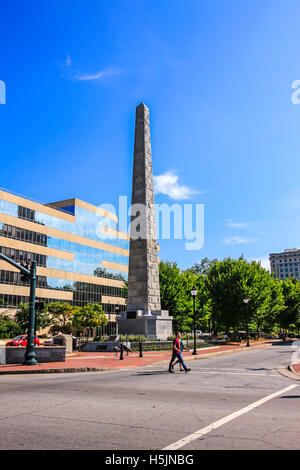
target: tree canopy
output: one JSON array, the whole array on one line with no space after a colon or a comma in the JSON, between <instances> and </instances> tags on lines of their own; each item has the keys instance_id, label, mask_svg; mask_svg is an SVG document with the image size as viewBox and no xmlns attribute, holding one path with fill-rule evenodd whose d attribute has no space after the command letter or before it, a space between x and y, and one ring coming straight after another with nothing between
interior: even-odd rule
<instances>
[{"instance_id":1,"label":"tree canopy","mask_svg":"<svg viewBox=\"0 0 300 470\"><path fill-rule=\"evenodd\" d=\"M107 317L104 312L102 306L98 304L88 304L83 307L75 310L72 321L72 326L78 330L81 330L89 328L94 328L107 325L108 321Z\"/></svg>"},{"instance_id":2,"label":"tree canopy","mask_svg":"<svg viewBox=\"0 0 300 470\"><path fill-rule=\"evenodd\" d=\"M20 303L18 307L17 311L15 315L15 319L24 334L27 330L28 326L29 310L29 303ZM45 328L50 325L51 321L47 312L47 304L45 304L42 312L36 309L35 314L35 319L36 331L40 330L41 328Z\"/></svg>"},{"instance_id":3,"label":"tree canopy","mask_svg":"<svg viewBox=\"0 0 300 470\"><path fill-rule=\"evenodd\" d=\"M196 313L196 329L207 329L210 325L215 331L219 330L226 331L244 329L247 322L253 330L270 332L280 328L300 328L300 285L298 280L292 279L281 281L276 279L257 262L248 262L242 257L235 259L228 257L220 261L205 258L191 267L181 271L175 262L161 261L159 266L162 308L168 310L174 319L173 324L174 330L188 331L193 328L193 301L190 291L194 286L197 290L197 295L195 303ZM247 304L243 301L247 299Z\"/></svg>"}]
</instances>

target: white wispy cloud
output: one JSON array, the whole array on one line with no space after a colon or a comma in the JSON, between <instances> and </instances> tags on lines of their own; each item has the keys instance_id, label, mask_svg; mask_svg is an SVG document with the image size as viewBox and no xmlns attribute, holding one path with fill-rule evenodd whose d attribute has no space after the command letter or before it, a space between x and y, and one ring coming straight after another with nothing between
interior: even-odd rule
<instances>
[{"instance_id":1,"label":"white wispy cloud","mask_svg":"<svg viewBox=\"0 0 300 470\"><path fill-rule=\"evenodd\" d=\"M65 61L65 66L67 67L71 67L72 65L72 61L69 54L68 54Z\"/></svg>"},{"instance_id":2,"label":"white wispy cloud","mask_svg":"<svg viewBox=\"0 0 300 470\"><path fill-rule=\"evenodd\" d=\"M236 228L246 228L250 226L250 223L244 222L233 222L233 220L232 219L228 219L227 221L226 219L226 225L227 227Z\"/></svg>"},{"instance_id":3,"label":"white wispy cloud","mask_svg":"<svg viewBox=\"0 0 300 470\"><path fill-rule=\"evenodd\" d=\"M256 240L253 239L239 236L235 236L231 237L225 238L223 240L223 243L228 244L239 244L252 243Z\"/></svg>"},{"instance_id":4,"label":"white wispy cloud","mask_svg":"<svg viewBox=\"0 0 300 470\"><path fill-rule=\"evenodd\" d=\"M111 68L109 68L100 71L94 74L79 74L74 76L72 80L79 81L92 81L99 80L105 77L116 75L120 73L120 70Z\"/></svg>"},{"instance_id":5,"label":"white wispy cloud","mask_svg":"<svg viewBox=\"0 0 300 470\"><path fill-rule=\"evenodd\" d=\"M170 170L166 172L153 178L154 184L154 190L156 194L163 194L168 195L171 199L178 200L188 199L192 196L201 192L187 186L179 184L178 179L179 181L179 176L174 172Z\"/></svg>"},{"instance_id":6,"label":"white wispy cloud","mask_svg":"<svg viewBox=\"0 0 300 470\"><path fill-rule=\"evenodd\" d=\"M120 74L122 72L118 68L110 67L96 72L91 74L83 73L79 70L74 68L73 61L69 53L66 57L63 63L59 63L59 67L61 68L62 72L62 77L69 80L81 82L82 81L98 81L107 77Z\"/></svg>"}]
</instances>

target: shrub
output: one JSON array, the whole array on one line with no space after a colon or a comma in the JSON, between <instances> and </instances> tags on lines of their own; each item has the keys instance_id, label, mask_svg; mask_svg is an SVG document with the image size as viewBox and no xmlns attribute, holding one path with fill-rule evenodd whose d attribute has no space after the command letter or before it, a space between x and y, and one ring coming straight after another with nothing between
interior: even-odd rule
<instances>
[{"instance_id":1,"label":"shrub","mask_svg":"<svg viewBox=\"0 0 300 470\"><path fill-rule=\"evenodd\" d=\"M93 339L94 342L101 342L101 343L109 341L108 340L108 336L95 336Z\"/></svg>"},{"instance_id":2,"label":"shrub","mask_svg":"<svg viewBox=\"0 0 300 470\"><path fill-rule=\"evenodd\" d=\"M3 315L5 316L0 317L0 338L3 339L11 338L24 333L24 332L16 322L8 316Z\"/></svg>"},{"instance_id":3,"label":"shrub","mask_svg":"<svg viewBox=\"0 0 300 470\"><path fill-rule=\"evenodd\" d=\"M120 335L118 341L123 342L140 342L140 341L144 342L149 341L145 336L139 335Z\"/></svg>"}]
</instances>

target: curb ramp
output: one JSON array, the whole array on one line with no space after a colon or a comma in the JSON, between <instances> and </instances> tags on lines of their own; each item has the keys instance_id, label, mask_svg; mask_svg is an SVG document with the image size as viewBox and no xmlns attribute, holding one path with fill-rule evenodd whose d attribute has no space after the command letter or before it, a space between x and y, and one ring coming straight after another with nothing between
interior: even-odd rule
<instances>
[{"instance_id":1,"label":"curb ramp","mask_svg":"<svg viewBox=\"0 0 300 470\"><path fill-rule=\"evenodd\" d=\"M295 371L292 365L289 365L289 366L281 368L276 369L277 371L278 372L285 377L291 379L298 381L300 381L300 375L296 372Z\"/></svg>"}]
</instances>

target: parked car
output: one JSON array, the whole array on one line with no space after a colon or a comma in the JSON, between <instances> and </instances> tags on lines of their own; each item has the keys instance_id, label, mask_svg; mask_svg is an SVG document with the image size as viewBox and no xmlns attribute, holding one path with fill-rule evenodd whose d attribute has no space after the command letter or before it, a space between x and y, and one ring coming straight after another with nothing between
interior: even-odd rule
<instances>
[{"instance_id":1,"label":"parked car","mask_svg":"<svg viewBox=\"0 0 300 470\"><path fill-rule=\"evenodd\" d=\"M5 344L7 345L5 346L20 346L18 347L24 346L22 347L27 346L27 335L21 335L17 336L13 339ZM34 340L34 345L35 347L39 347L40 346L40 342L38 336L36 336Z\"/></svg>"}]
</instances>

